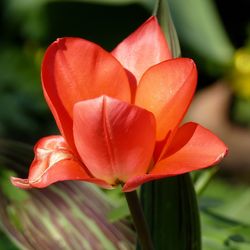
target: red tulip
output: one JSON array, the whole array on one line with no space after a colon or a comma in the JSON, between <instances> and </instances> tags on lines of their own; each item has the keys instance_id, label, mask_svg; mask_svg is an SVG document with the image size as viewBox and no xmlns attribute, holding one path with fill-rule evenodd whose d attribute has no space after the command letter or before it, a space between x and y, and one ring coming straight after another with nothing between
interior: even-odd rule
<instances>
[{"instance_id":1,"label":"red tulip","mask_svg":"<svg viewBox=\"0 0 250 250\"><path fill-rule=\"evenodd\" d=\"M35 147L35 158L30 169L28 179L12 178L12 183L16 186L22 188L42 188L59 181L68 180L81 180L95 183L107 189L122 183L124 192L132 191L142 184L148 181L176 175L207 167L215 164L225 156L227 149L223 142L209 131L196 123L188 123L180 125L193 96L197 81L197 71L194 62L190 59L184 58L172 59L167 43L155 17L151 17L133 33L123 41L110 53L92 42L78 38L61 38L50 45L46 52L42 66L42 80L44 95L57 123L62 136L53 136L42 138Z\"/></svg>"}]
</instances>

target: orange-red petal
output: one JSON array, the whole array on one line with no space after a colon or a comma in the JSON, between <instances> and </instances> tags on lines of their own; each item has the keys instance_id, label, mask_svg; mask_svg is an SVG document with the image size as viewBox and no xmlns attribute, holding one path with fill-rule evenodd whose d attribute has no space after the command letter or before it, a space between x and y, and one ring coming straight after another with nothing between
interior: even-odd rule
<instances>
[{"instance_id":1,"label":"orange-red petal","mask_svg":"<svg viewBox=\"0 0 250 250\"><path fill-rule=\"evenodd\" d=\"M76 102L100 96L105 94L129 102L131 97L129 82L125 71L119 62L109 53L97 45L84 39L76 38L61 38L50 45L46 52L42 66L42 78L43 88L46 100L56 120L58 127L72 148L74 148L72 128L72 119L73 107Z\"/></svg>"},{"instance_id":2,"label":"orange-red petal","mask_svg":"<svg viewBox=\"0 0 250 250\"><path fill-rule=\"evenodd\" d=\"M63 137L59 136L51 136L40 139L34 149L35 153L35 157L30 168L29 175L27 179L23 179L14 177L11 178L12 183L16 186L20 188L26 189L35 187L36 188L43 188L48 186L54 183L59 181L72 180L82 180L95 183L101 186L109 188L110 186L102 180L99 180L90 176L85 169L84 165L74 156L72 152L69 148Z\"/></svg>"},{"instance_id":3,"label":"orange-red petal","mask_svg":"<svg viewBox=\"0 0 250 250\"><path fill-rule=\"evenodd\" d=\"M124 185L122 189L123 192L130 192L135 190L141 185L145 183L153 180L160 179L168 176L164 175L160 175L150 174L144 174L142 175L136 176L129 179L128 180Z\"/></svg>"},{"instance_id":4,"label":"orange-red petal","mask_svg":"<svg viewBox=\"0 0 250 250\"><path fill-rule=\"evenodd\" d=\"M124 67L134 75L138 83L141 77L146 70L150 67L160 62L172 58L171 53L169 49L164 35L160 27L156 18L152 16L134 32L130 35L117 46L112 52L112 53L121 63Z\"/></svg>"},{"instance_id":5,"label":"orange-red petal","mask_svg":"<svg viewBox=\"0 0 250 250\"><path fill-rule=\"evenodd\" d=\"M191 59L183 58L179 58L166 61L152 67L144 74L139 84L137 91L135 104L150 111L155 115L157 130L157 140L163 140L168 133L176 128L184 116L191 101L197 84L197 70L195 64Z\"/></svg>"},{"instance_id":6,"label":"orange-red petal","mask_svg":"<svg viewBox=\"0 0 250 250\"><path fill-rule=\"evenodd\" d=\"M227 153L227 148L223 142L211 132L205 128L195 123L190 122L190 123L185 124L178 130L173 139L172 143L163 157L153 168L150 173L132 178L127 181L123 188L124 192L132 191L142 184L149 181L177 175L208 167L214 165L220 161Z\"/></svg>"},{"instance_id":7,"label":"orange-red petal","mask_svg":"<svg viewBox=\"0 0 250 250\"><path fill-rule=\"evenodd\" d=\"M74 108L74 134L75 142L78 152L91 174L97 178L100 178L113 185L126 181L127 179L140 174L146 173L150 163L154 147L155 139L155 121L153 115L148 111L122 101L105 96L77 103Z\"/></svg>"},{"instance_id":8,"label":"orange-red petal","mask_svg":"<svg viewBox=\"0 0 250 250\"><path fill-rule=\"evenodd\" d=\"M173 139L171 144L167 150L159 161L151 171L152 174L180 174L203 168L214 165L224 158L228 150L226 146L220 139L207 129L198 124L191 122L185 124L179 128Z\"/></svg>"}]
</instances>

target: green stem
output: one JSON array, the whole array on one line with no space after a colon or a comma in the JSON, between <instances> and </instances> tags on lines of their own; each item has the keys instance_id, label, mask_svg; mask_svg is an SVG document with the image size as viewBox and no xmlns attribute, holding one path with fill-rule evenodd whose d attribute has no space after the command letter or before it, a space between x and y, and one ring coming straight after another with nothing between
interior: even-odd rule
<instances>
[{"instance_id":1,"label":"green stem","mask_svg":"<svg viewBox=\"0 0 250 250\"><path fill-rule=\"evenodd\" d=\"M125 193L125 195L132 217L138 236L139 241L143 250L154 250L153 244L151 238L148 226L139 200L136 191L131 191L133 192L129 192Z\"/></svg>"}]
</instances>

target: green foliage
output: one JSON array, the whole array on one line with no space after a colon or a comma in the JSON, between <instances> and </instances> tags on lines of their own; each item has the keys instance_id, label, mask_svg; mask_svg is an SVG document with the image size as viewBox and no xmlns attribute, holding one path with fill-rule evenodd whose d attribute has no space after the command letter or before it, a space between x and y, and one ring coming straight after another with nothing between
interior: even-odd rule
<instances>
[{"instance_id":1,"label":"green foliage","mask_svg":"<svg viewBox=\"0 0 250 250\"><path fill-rule=\"evenodd\" d=\"M49 120L48 109L43 100L43 96L40 83L40 57L38 60L39 66L35 56L38 52L34 51L32 47L22 51L16 46L3 46L0 49L0 67L1 71L0 78L0 107L1 105L0 114L1 119L0 124L0 133L1 137L6 137L14 139L25 140L26 142L31 141L34 136L41 133L42 129L40 123L46 124Z\"/></svg>"},{"instance_id":2,"label":"green foliage","mask_svg":"<svg viewBox=\"0 0 250 250\"><path fill-rule=\"evenodd\" d=\"M18 250L18 249L3 232L2 233L0 229L0 249L5 250Z\"/></svg>"},{"instance_id":3,"label":"green foliage","mask_svg":"<svg viewBox=\"0 0 250 250\"><path fill-rule=\"evenodd\" d=\"M130 214L128 206L125 200L124 194L121 192L121 188L115 188L117 189L109 190L105 191L105 195L106 194L108 199L115 205L108 214L107 217L111 223L119 220L130 216Z\"/></svg>"},{"instance_id":4,"label":"green foliage","mask_svg":"<svg viewBox=\"0 0 250 250\"><path fill-rule=\"evenodd\" d=\"M118 207L114 208L109 212L108 217L109 221L112 222L122 219L130 215L129 209L127 205L127 203L123 202L123 204L122 204Z\"/></svg>"},{"instance_id":5,"label":"green foliage","mask_svg":"<svg viewBox=\"0 0 250 250\"><path fill-rule=\"evenodd\" d=\"M10 176L15 176L16 174L15 172L1 167L0 174L0 189L3 193L3 194L9 201L17 203L21 203L28 199L29 198L29 194L23 190L19 189L18 189L11 184L10 180Z\"/></svg>"},{"instance_id":6,"label":"green foliage","mask_svg":"<svg viewBox=\"0 0 250 250\"><path fill-rule=\"evenodd\" d=\"M204 63L200 63L200 66L211 74L216 75L223 73L232 64L234 49L223 26L213 1L209 0L191 0L187 1L183 0L169 0L170 7L176 27L177 32L181 41L185 47L192 51L194 56Z\"/></svg>"},{"instance_id":7,"label":"green foliage","mask_svg":"<svg viewBox=\"0 0 250 250\"><path fill-rule=\"evenodd\" d=\"M205 191L200 200L202 226L203 244L203 250L246 250L250 249L250 218L249 214L250 208L250 188L243 185L231 184L218 180L213 180Z\"/></svg>"},{"instance_id":8,"label":"green foliage","mask_svg":"<svg viewBox=\"0 0 250 250\"><path fill-rule=\"evenodd\" d=\"M142 204L144 208L146 218L149 223L154 244L157 250L167 250L178 249L182 250L187 249L197 250L201 249L199 213L195 194L192 182L189 174L182 175L144 184L141 189L141 194Z\"/></svg>"},{"instance_id":9,"label":"green foliage","mask_svg":"<svg viewBox=\"0 0 250 250\"><path fill-rule=\"evenodd\" d=\"M232 118L236 123L246 127L250 127L250 99L241 98L239 97L235 97L232 108L231 113Z\"/></svg>"},{"instance_id":10,"label":"green foliage","mask_svg":"<svg viewBox=\"0 0 250 250\"><path fill-rule=\"evenodd\" d=\"M160 25L167 39L173 57L180 57L181 55L181 51L178 37L172 19L169 7L167 1L159 0L158 3L158 7L156 4L156 7L154 11L156 12L155 14L157 17Z\"/></svg>"},{"instance_id":11,"label":"green foliage","mask_svg":"<svg viewBox=\"0 0 250 250\"><path fill-rule=\"evenodd\" d=\"M197 171L192 173L192 178L194 182L195 189L198 196L202 194L203 190L204 191L211 180L215 175L218 172L219 168L218 166L214 166L214 167L204 170Z\"/></svg>"},{"instance_id":12,"label":"green foliage","mask_svg":"<svg viewBox=\"0 0 250 250\"><path fill-rule=\"evenodd\" d=\"M10 197L8 187L4 186L5 191L0 193L0 219L2 222L0 226L20 249L32 249L35 245L37 250L52 249L56 246L58 250L69 249L83 249L90 250L94 249L113 250L121 249L132 250L135 244L135 234L126 220L117 220L112 224L107 218L109 212L115 207L101 190L93 185L81 182L69 182L65 183L60 183L43 190L21 191L16 188ZM12 196L22 194L18 199Z\"/></svg>"}]
</instances>

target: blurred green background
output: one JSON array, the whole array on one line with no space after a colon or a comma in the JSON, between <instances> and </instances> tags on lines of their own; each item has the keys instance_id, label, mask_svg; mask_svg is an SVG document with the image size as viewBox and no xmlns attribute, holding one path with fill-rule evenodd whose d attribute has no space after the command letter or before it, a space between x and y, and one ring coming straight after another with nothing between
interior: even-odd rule
<instances>
[{"instance_id":1,"label":"blurred green background","mask_svg":"<svg viewBox=\"0 0 250 250\"><path fill-rule=\"evenodd\" d=\"M198 112L195 106L188 119L201 119L201 123L208 126L222 138L229 146L231 152L223 167L200 195L200 206L202 217L202 222L204 250L229 249L250 250L250 159L249 155L250 147L250 21L249 13L250 3L246 0L233 1L187 0L170 0L169 5L181 44L182 56L195 58L199 71L198 95L202 101L197 100L196 106L211 107L210 115L204 119L204 114ZM65 1L55 0L1 0L0 5L0 146L0 199L8 202L1 202L2 209L9 209L8 204L17 205L10 196L23 196L16 189L11 187L8 180L10 172L14 171L20 175L26 175L32 155L30 148L20 143L32 145L42 136L58 133L53 119L43 98L40 81L40 65L46 47L58 37L71 36L83 37L99 44L108 50L112 50L116 44L133 31L151 15L155 1L147 0L91 0ZM3 219L0 223L0 249L26 249L18 246L9 240L16 232L10 233L6 228L6 223ZM127 210L122 202L114 213L114 217L120 218L127 215ZM223 90L216 91L217 97L211 89L216 87L218 82L223 85ZM197 174L196 179L205 178ZM222 122L218 122L222 117L226 118ZM218 101L226 99L223 103Z\"/></svg>"}]
</instances>

